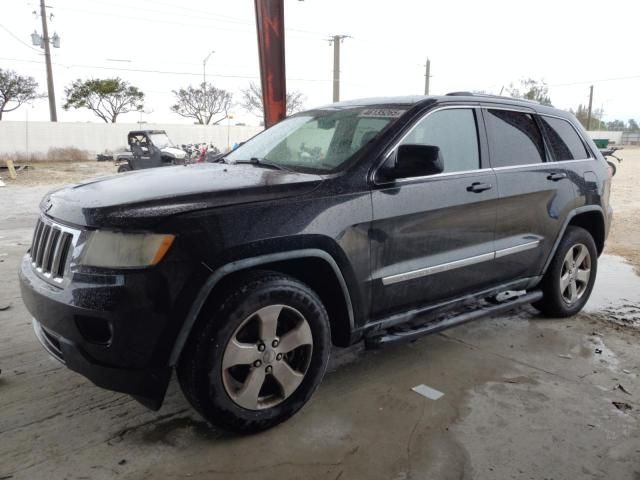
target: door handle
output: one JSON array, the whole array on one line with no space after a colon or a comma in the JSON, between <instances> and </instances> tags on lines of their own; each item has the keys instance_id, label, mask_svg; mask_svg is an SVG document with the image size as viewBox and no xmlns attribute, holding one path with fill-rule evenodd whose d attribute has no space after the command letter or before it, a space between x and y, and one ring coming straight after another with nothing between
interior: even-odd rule
<instances>
[{"instance_id":1,"label":"door handle","mask_svg":"<svg viewBox=\"0 0 640 480\"><path fill-rule=\"evenodd\" d=\"M563 172L555 172L557 173L552 173L547 176L547 179L553 181L558 181L562 179L567 178L567 174Z\"/></svg>"},{"instance_id":2,"label":"door handle","mask_svg":"<svg viewBox=\"0 0 640 480\"><path fill-rule=\"evenodd\" d=\"M477 193L479 193L492 188L492 184L478 182L474 182L474 183L467 187L467 191Z\"/></svg>"}]
</instances>

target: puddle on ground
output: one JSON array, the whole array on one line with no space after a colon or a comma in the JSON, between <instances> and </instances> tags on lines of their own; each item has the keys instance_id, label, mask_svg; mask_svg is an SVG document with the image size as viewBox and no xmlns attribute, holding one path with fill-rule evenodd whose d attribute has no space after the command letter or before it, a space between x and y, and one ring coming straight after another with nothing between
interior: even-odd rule
<instances>
[{"instance_id":1,"label":"puddle on ground","mask_svg":"<svg viewBox=\"0 0 640 480\"><path fill-rule=\"evenodd\" d=\"M575 352L582 358L591 358L600 365L617 374L620 370L619 365L619 361L615 354L611 349L607 347L601 335L594 331L590 336L586 338L584 343L578 347L579 351Z\"/></svg>"},{"instance_id":2,"label":"puddle on ground","mask_svg":"<svg viewBox=\"0 0 640 480\"><path fill-rule=\"evenodd\" d=\"M597 277L593 292L584 310L588 313L597 315L606 320L628 327L640 328L640 277L634 272L634 268L621 257L609 255L603 255L599 260Z\"/></svg>"}]
</instances>

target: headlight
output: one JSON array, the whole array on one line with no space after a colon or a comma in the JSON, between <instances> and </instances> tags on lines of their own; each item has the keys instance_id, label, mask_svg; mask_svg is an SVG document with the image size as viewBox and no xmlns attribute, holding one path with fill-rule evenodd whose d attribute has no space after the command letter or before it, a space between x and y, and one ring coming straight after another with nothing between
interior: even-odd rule
<instances>
[{"instance_id":1,"label":"headlight","mask_svg":"<svg viewBox=\"0 0 640 480\"><path fill-rule=\"evenodd\" d=\"M83 265L113 268L140 268L155 265L161 261L171 246L175 237L167 234L134 234L103 231L95 231L90 233L80 255L79 263Z\"/></svg>"}]
</instances>

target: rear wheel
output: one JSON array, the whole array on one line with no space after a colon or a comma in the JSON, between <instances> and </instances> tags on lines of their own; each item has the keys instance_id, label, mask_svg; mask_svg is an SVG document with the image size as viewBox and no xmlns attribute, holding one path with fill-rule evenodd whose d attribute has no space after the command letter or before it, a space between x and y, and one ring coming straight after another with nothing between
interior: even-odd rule
<instances>
[{"instance_id":1,"label":"rear wheel","mask_svg":"<svg viewBox=\"0 0 640 480\"><path fill-rule=\"evenodd\" d=\"M330 333L327 313L319 298L309 287L293 278L273 272L255 272L238 278L227 290L220 302L206 307L186 347L178 366L178 376L182 389L190 402L209 422L225 429L242 432L254 432L269 428L285 420L294 414L306 403L321 381L327 366L330 349Z\"/></svg>"},{"instance_id":2,"label":"rear wheel","mask_svg":"<svg viewBox=\"0 0 640 480\"><path fill-rule=\"evenodd\" d=\"M547 271L541 285L544 295L543 299L532 305L549 317L566 317L574 315L582 309L588 300L594 285L597 271L597 250L593 239L589 232L582 228L574 226L569 226Z\"/></svg>"}]
</instances>

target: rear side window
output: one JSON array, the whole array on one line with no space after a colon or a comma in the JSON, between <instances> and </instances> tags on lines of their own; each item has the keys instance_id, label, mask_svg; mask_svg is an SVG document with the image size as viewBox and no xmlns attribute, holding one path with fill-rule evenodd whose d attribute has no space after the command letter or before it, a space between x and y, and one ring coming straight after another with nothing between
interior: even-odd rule
<instances>
[{"instance_id":1,"label":"rear side window","mask_svg":"<svg viewBox=\"0 0 640 480\"><path fill-rule=\"evenodd\" d=\"M477 129L474 111L470 109L446 109L432 113L420 120L401 144L416 144L436 146L440 148L444 168L443 173L466 171L479 169L480 162Z\"/></svg>"},{"instance_id":2,"label":"rear side window","mask_svg":"<svg viewBox=\"0 0 640 480\"><path fill-rule=\"evenodd\" d=\"M549 143L550 148L556 161L585 159L590 157L582 141L572 125L567 121L563 119L541 116L541 122Z\"/></svg>"},{"instance_id":3,"label":"rear side window","mask_svg":"<svg viewBox=\"0 0 640 480\"><path fill-rule=\"evenodd\" d=\"M545 162L544 146L541 133L532 115L527 113L505 110L494 110L490 109L486 111L486 115L492 166L496 168L499 167L527 165Z\"/></svg>"}]
</instances>

